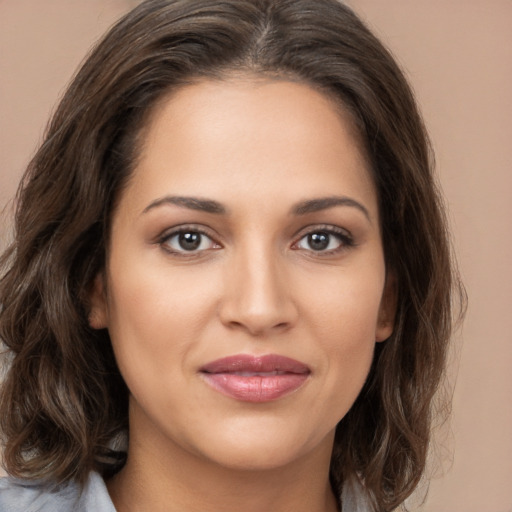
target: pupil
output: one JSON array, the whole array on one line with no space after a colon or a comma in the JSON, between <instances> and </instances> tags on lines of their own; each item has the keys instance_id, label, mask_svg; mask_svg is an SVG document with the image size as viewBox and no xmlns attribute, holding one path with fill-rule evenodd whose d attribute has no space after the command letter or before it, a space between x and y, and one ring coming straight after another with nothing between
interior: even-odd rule
<instances>
[{"instance_id":1,"label":"pupil","mask_svg":"<svg viewBox=\"0 0 512 512\"><path fill-rule=\"evenodd\" d=\"M318 233L313 233L308 236L308 242L310 246L313 250L324 250L328 247L329 243L329 234L324 232L320 232Z\"/></svg>"},{"instance_id":2,"label":"pupil","mask_svg":"<svg viewBox=\"0 0 512 512\"><path fill-rule=\"evenodd\" d=\"M190 251L194 250L198 248L201 242L201 234L197 233L181 233L178 240L181 248L185 250Z\"/></svg>"}]
</instances>

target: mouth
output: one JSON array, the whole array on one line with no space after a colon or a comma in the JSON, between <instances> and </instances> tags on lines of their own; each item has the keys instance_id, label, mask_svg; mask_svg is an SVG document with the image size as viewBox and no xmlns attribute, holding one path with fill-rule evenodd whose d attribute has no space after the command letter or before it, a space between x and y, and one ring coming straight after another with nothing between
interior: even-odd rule
<instances>
[{"instance_id":1,"label":"mouth","mask_svg":"<svg viewBox=\"0 0 512 512\"><path fill-rule=\"evenodd\" d=\"M301 387L307 380L311 372L308 366L296 360L283 356L272 354L261 356L254 356L246 354L242 354L215 360L201 367L200 373L206 383L220 393L240 401L251 402L266 402L276 400L292 393Z\"/></svg>"}]
</instances>

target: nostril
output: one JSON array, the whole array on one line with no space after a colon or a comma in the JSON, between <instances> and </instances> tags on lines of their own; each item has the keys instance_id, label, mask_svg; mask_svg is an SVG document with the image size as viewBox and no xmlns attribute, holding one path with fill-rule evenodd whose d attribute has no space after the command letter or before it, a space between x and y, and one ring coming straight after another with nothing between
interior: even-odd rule
<instances>
[{"instance_id":1,"label":"nostril","mask_svg":"<svg viewBox=\"0 0 512 512\"><path fill-rule=\"evenodd\" d=\"M260 321L258 322L253 320L251 321L247 320L246 322L234 321L226 322L225 324L229 329L236 330L243 330L248 332L253 336L261 336L273 332L279 331L281 332L286 330L290 327L291 323L289 322L280 322L274 324Z\"/></svg>"},{"instance_id":2,"label":"nostril","mask_svg":"<svg viewBox=\"0 0 512 512\"><path fill-rule=\"evenodd\" d=\"M243 326L244 325L240 322L236 321L230 321L228 324L229 327L236 328L242 328Z\"/></svg>"}]
</instances>

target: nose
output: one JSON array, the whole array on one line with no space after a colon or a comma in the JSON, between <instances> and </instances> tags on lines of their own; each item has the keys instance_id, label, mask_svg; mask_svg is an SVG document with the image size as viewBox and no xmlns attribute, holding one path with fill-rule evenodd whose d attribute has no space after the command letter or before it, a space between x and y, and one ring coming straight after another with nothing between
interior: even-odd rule
<instances>
[{"instance_id":1,"label":"nose","mask_svg":"<svg viewBox=\"0 0 512 512\"><path fill-rule=\"evenodd\" d=\"M236 255L226 270L223 295L219 310L219 315L222 323L231 329L239 329L245 331L253 336L264 336L269 334L288 330L295 324L299 315L292 294L289 277L289 270L282 256L273 254L269 251L260 250L254 251L246 250Z\"/></svg>"}]
</instances>

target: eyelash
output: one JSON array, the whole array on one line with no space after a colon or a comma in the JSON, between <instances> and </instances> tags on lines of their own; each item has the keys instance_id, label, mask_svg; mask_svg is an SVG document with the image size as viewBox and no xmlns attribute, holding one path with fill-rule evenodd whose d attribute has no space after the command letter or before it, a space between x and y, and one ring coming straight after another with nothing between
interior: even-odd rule
<instances>
[{"instance_id":1,"label":"eyelash","mask_svg":"<svg viewBox=\"0 0 512 512\"><path fill-rule=\"evenodd\" d=\"M181 226L165 233L156 241L166 252L179 257L186 257L190 258L197 257L208 251L223 248L218 242L217 243L209 232L198 226L191 225L189 226ZM308 237L320 234L326 235L331 238L334 237L339 241L339 245L333 249L325 250L303 249L316 255L323 256L335 255L356 245L353 238L346 230L331 225L309 226L299 234L299 238L291 246L293 250L300 250L299 243ZM199 247L203 242L205 237L210 240L212 247L198 250L174 249L168 245L172 239L186 234L191 234L200 235ZM330 245L332 240L328 240Z\"/></svg>"}]
</instances>

